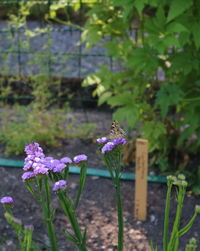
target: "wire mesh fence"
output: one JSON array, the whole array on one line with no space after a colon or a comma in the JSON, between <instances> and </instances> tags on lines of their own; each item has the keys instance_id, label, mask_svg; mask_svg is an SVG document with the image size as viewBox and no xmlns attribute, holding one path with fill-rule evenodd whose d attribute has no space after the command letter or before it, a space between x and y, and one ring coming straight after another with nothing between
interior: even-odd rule
<instances>
[{"instance_id":1,"label":"wire mesh fence","mask_svg":"<svg viewBox=\"0 0 200 251\"><path fill-rule=\"evenodd\" d=\"M82 30L76 27L53 23L41 22L37 20L22 20L22 14L20 14L20 3L27 4L25 3L39 4L37 7L37 16L41 16L44 15L44 11L48 12L51 4L58 1L33 1L29 0L25 1L7 1L0 2L4 9L4 13L8 14L7 19L0 21L0 33L1 37L0 44L0 71L1 75L9 75L28 76L37 74L42 71L52 77L56 76L60 77L77 78L83 78L88 74L97 70L99 66L103 64L112 69L113 67L111 57L106 56L106 51L102 48L97 46L93 48L88 52L84 44L80 42L81 38ZM80 4L81 8L87 5L87 3L77 2L70 1L70 5ZM8 12L15 7L13 10L16 14L15 20L10 13ZM47 5L45 9L46 10L39 8L40 4ZM80 10L76 15L84 15ZM79 17L80 21L84 17Z\"/></svg>"},{"instance_id":2,"label":"wire mesh fence","mask_svg":"<svg viewBox=\"0 0 200 251\"><path fill-rule=\"evenodd\" d=\"M81 41L83 26L87 19L86 14L93 4L101 3L96 0L80 0L76 1L70 0L50 0L46 1L32 0L2 0L0 4L0 77L3 77L3 85L5 85L4 77L13 78L23 80L27 77L43 76L51 78L63 79L67 80L67 84L74 86L77 90L81 85L81 81L89 74L96 72L103 65L112 71L119 71L123 66L118 62L114 61L112 57L107 55L106 49L102 44L98 43L88 51L86 45ZM51 20L45 17L50 13L52 5L65 6L68 12L59 11L60 20L62 20L62 24ZM95 101L91 98L91 93L88 95L79 91L78 100ZM137 40L137 29L131 35ZM0 98L3 99L5 95L1 93ZM14 98L21 99L20 95ZM107 37L105 42L111 39ZM14 99L13 95L8 98ZM63 20L68 21L64 24Z\"/></svg>"}]
</instances>

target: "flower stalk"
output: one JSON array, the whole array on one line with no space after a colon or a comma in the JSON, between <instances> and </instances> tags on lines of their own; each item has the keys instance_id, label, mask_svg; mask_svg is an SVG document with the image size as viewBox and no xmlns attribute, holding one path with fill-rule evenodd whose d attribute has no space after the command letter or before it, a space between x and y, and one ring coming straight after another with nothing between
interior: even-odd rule
<instances>
[{"instance_id":1,"label":"flower stalk","mask_svg":"<svg viewBox=\"0 0 200 251\"><path fill-rule=\"evenodd\" d=\"M121 171L121 160L122 152L121 154L122 147L126 142L127 141L123 138L116 138L110 142L106 137L102 137L104 138L97 139L97 143L100 145L100 149L103 156L104 161L109 172L112 178L115 190L115 194L117 203L118 226L118 245L117 250L119 251L123 251L124 237L124 228L123 213L123 209L121 195L120 175Z\"/></svg>"},{"instance_id":2,"label":"flower stalk","mask_svg":"<svg viewBox=\"0 0 200 251\"><path fill-rule=\"evenodd\" d=\"M58 248L56 236L54 227L52 213L50 205L51 198L50 195L50 190L47 176L43 176L45 177L39 177L39 184L40 198L39 202L40 202L43 214L44 220L46 224L48 235L51 245L53 251L57 251L59 250ZM43 197L42 185L44 185L44 189L45 199ZM42 184L43 183L45 184Z\"/></svg>"},{"instance_id":3,"label":"flower stalk","mask_svg":"<svg viewBox=\"0 0 200 251\"><path fill-rule=\"evenodd\" d=\"M165 210L164 226L163 241L163 251L177 251L179 247L179 241L180 237L187 233L189 231L193 224L197 216L200 212L200 206L197 205L195 208L195 211L193 215L189 221L186 226L181 229L180 228L180 224L183 205L184 198L186 193L187 182L185 180L185 176L181 174L177 176L179 177L169 176L167 178L168 182L167 183L168 187L167 194ZM171 233L170 239L168 241L169 233L169 226L170 206L171 194L173 185L177 186L177 207L176 214ZM192 239L190 243L186 246L186 251L195 251L197 246L196 247L196 243L194 239ZM152 243L151 244L151 250L153 251L155 250Z\"/></svg>"},{"instance_id":4,"label":"flower stalk","mask_svg":"<svg viewBox=\"0 0 200 251\"><path fill-rule=\"evenodd\" d=\"M123 225L124 225L123 220L123 210L122 206L121 191L120 180L118 176L116 179L115 191L116 190L117 205L118 219L118 251L122 251L123 249L124 234Z\"/></svg>"},{"instance_id":5,"label":"flower stalk","mask_svg":"<svg viewBox=\"0 0 200 251\"><path fill-rule=\"evenodd\" d=\"M58 191L57 194L62 207L64 212L70 223L72 227L74 234L74 236L66 234L67 239L71 240L77 247L79 251L87 251L86 244L86 239L84 238L85 234L83 236L76 216L73 208L68 197L67 197L65 192L63 191Z\"/></svg>"},{"instance_id":6,"label":"flower stalk","mask_svg":"<svg viewBox=\"0 0 200 251\"><path fill-rule=\"evenodd\" d=\"M164 222L164 226L163 243L163 251L167 251L168 239L168 234L169 222L170 206L171 193L173 184L174 180L175 182L175 177L171 176L168 176L167 179L167 185L168 185L166 201L165 212Z\"/></svg>"}]
</instances>

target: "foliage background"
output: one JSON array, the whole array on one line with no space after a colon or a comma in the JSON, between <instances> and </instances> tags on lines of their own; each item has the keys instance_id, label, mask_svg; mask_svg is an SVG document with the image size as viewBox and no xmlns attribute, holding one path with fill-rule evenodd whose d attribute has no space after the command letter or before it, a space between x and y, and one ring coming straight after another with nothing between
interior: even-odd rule
<instances>
[{"instance_id":1,"label":"foliage background","mask_svg":"<svg viewBox=\"0 0 200 251\"><path fill-rule=\"evenodd\" d=\"M112 72L103 65L100 71L87 77L83 86L96 85L93 95L98 95L100 105L105 102L115 109L114 117L122 122L126 120L127 128L139 130L141 136L149 140L150 144L150 152L154 152L154 165L157 164L163 172L183 172L190 176L190 181L196 183L194 190L199 194L200 170L198 163L188 169L189 154L198 154L200 143L200 118L199 114L200 102L200 76L199 72L200 56L200 38L199 33L200 15L200 2L195 0L150 1L146 0L125 1L114 0L97 3L88 13L88 19L86 23L82 38L89 48L99 41L105 46L109 55L122 64L121 70L117 72ZM138 33L131 33L136 29Z\"/></svg>"},{"instance_id":2,"label":"foliage background","mask_svg":"<svg viewBox=\"0 0 200 251\"><path fill-rule=\"evenodd\" d=\"M88 50L97 45L106 50L108 55L118 67L114 71L105 65L102 65L101 70L90 75L85 79L83 86L95 88L93 95L98 97L100 105L106 103L115 110L114 117L121 122L125 122L127 129L131 131L136 130L138 136L148 139L150 143L150 152L152 153L151 164L159 167L162 173L183 172L188 176L195 192L199 194L200 170L198 161L189 161L199 154L200 138L200 117L198 113L200 104L199 55L200 40L199 31L200 18L199 1L193 0L156 0L150 1L146 0L124 1L116 0L92 1L51 1L49 5L37 4L32 1L20 1L13 5L9 15L5 17L9 19L10 28L25 28L25 39L21 45L24 49L30 47L30 39L48 31L48 29L37 29L33 32L28 29L26 20L39 19L43 22L73 26L82 31L82 35L80 43L86 46ZM48 47L52 42L49 36L44 47L47 51L45 57L39 55L37 59L29 62L30 65L37 64L42 61L45 68L41 68L39 73L31 77L33 90L32 94L36 100L34 109L45 109L51 105L52 94L49 89L56 91L57 95L61 95L60 81L52 82L49 76L49 69L45 67L48 63ZM1 81L1 92L6 95L12 91L9 85L5 88ZM36 15L38 7L43 12L40 18Z\"/></svg>"}]
</instances>

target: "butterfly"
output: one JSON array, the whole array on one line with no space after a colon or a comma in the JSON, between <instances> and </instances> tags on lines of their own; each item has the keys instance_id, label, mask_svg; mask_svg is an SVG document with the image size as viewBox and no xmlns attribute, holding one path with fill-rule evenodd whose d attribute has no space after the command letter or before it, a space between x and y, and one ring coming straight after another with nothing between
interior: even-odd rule
<instances>
[{"instance_id":1,"label":"butterfly","mask_svg":"<svg viewBox=\"0 0 200 251\"><path fill-rule=\"evenodd\" d=\"M126 136L126 134L123 129L120 128L118 121L114 120L112 123L109 136L107 137L111 140L119 138L125 138Z\"/></svg>"}]
</instances>

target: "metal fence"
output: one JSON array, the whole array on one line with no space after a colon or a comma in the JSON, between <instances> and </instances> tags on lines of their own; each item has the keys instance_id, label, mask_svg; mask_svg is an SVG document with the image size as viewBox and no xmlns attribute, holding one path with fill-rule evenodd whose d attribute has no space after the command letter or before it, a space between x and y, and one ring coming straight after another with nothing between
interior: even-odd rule
<instances>
[{"instance_id":1,"label":"metal fence","mask_svg":"<svg viewBox=\"0 0 200 251\"><path fill-rule=\"evenodd\" d=\"M12 18L4 20L0 20L0 75L31 76L42 72L51 77L83 78L90 73L97 71L101 64L106 65L111 69L113 69L113 62L112 57L107 57L105 49L98 46L93 47L90 51L87 51L85 45L81 41L82 30L76 27L53 23L49 24L35 20L29 20L23 23L19 11L21 2L25 4L29 3L42 4L43 9L39 8L40 5L37 5L37 16L40 17L40 11L44 11L44 5L47 5L46 10L50 9L51 5L57 1L42 1L20 0L10 0L5 1L1 1L0 6L4 11L10 12L10 9L14 9L16 13L16 17L13 21ZM87 4L86 2L78 1L79 2L69 1L70 5L76 4L80 4L80 8L79 15L83 15L81 9L86 8ZM84 18L79 16L80 20ZM45 13L41 12L41 16Z\"/></svg>"}]
</instances>

